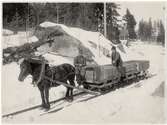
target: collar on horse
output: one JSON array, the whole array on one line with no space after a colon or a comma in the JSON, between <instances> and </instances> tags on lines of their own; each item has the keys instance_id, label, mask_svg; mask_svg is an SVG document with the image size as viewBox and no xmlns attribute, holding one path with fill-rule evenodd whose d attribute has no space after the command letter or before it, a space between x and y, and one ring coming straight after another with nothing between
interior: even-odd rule
<instances>
[{"instance_id":1,"label":"collar on horse","mask_svg":"<svg viewBox=\"0 0 167 125\"><path fill-rule=\"evenodd\" d=\"M34 86L37 86L45 77L46 79L45 72L46 62L44 61L42 61L42 64L40 74L38 79L37 82L33 80L33 82L32 82ZM52 75L51 78L53 81L53 75L54 77L53 73L53 69L51 68L50 68L51 74ZM53 82L50 83L52 84Z\"/></svg>"},{"instance_id":2,"label":"collar on horse","mask_svg":"<svg viewBox=\"0 0 167 125\"><path fill-rule=\"evenodd\" d=\"M42 61L42 65L39 77L36 83L34 80L33 83L36 87L39 83L40 83L43 78L43 77L45 73L45 68L46 62L44 61Z\"/></svg>"}]
</instances>

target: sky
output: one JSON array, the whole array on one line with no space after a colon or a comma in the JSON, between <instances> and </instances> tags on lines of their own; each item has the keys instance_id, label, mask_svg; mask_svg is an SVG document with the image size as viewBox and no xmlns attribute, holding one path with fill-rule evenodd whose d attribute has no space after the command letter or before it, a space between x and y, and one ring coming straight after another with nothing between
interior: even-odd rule
<instances>
[{"instance_id":1,"label":"sky","mask_svg":"<svg viewBox=\"0 0 167 125\"><path fill-rule=\"evenodd\" d=\"M130 11L132 15L133 14L137 22L138 23L141 19L148 20L151 16L152 20L156 20L161 19L164 23L165 17L165 12L164 8L165 6L165 2L139 2L133 1L135 2L115 2L119 4L120 4L120 8L122 8L118 10L118 11L121 16L125 15L127 7Z\"/></svg>"}]
</instances>

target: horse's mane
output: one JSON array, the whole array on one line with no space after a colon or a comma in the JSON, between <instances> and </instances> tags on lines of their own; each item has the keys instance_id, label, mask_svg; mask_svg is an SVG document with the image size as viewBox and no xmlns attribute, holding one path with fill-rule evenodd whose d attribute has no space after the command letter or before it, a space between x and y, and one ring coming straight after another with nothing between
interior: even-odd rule
<instances>
[{"instance_id":1,"label":"horse's mane","mask_svg":"<svg viewBox=\"0 0 167 125\"><path fill-rule=\"evenodd\" d=\"M22 63L27 63L25 64L30 65L30 69L33 71L35 71L33 70L42 65L42 62L32 61L32 59L28 60L29 59L24 59ZM45 66L46 67L48 67L50 65L46 63Z\"/></svg>"}]
</instances>

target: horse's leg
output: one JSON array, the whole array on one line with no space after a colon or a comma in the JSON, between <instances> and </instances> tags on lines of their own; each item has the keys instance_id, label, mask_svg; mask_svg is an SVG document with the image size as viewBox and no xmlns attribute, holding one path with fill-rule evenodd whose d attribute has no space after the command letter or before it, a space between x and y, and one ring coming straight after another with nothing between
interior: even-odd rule
<instances>
[{"instance_id":1,"label":"horse's leg","mask_svg":"<svg viewBox=\"0 0 167 125\"><path fill-rule=\"evenodd\" d=\"M44 92L44 88L42 86L38 86L39 91L40 91L42 103L42 107L45 107L46 103L45 102Z\"/></svg>"},{"instance_id":2,"label":"horse's leg","mask_svg":"<svg viewBox=\"0 0 167 125\"><path fill-rule=\"evenodd\" d=\"M69 93L70 95L69 91L70 93L70 88L68 87L66 87L67 91L66 90L66 95L65 96L67 101L69 98ZM64 83L69 84L67 82Z\"/></svg>"},{"instance_id":3,"label":"horse's leg","mask_svg":"<svg viewBox=\"0 0 167 125\"><path fill-rule=\"evenodd\" d=\"M44 91L45 95L46 107L44 108L50 109L49 96L49 87L47 86L45 86Z\"/></svg>"},{"instance_id":4,"label":"horse's leg","mask_svg":"<svg viewBox=\"0 0 167 125\"><path fill-rule=\"evenodd\" d=\"M69 97L72 102L73 100L73 88L70 88L69 96L71 97ZM69 80L70 85L75 86L74 79L75 78L73 78Z\"/></svg>"}]
</instances>

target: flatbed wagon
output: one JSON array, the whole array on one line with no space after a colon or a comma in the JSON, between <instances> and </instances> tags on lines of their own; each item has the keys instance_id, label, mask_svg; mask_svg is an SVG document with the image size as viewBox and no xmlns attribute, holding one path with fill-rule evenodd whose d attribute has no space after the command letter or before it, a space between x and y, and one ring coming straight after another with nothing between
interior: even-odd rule
<instances>
[{"instance_id":1,"label":"flatbed wagon","mask_svg":"<svg viewBox=\"0 0 167 125\"><path fill-rule=\"evenodd\" d=\"M102 89L100 88L110 87L119 84L121 81L121 84L130 80L137 79L135 80L142 78L147 78L148 68L149 70L149 61L145 60L133 60L131 61L127 61L123 63L123 67L122 67L118 69L112 65L111 64L105 65L99 65L101 66L95 65L91 65L87 66L84 68L85 72L85 79L84 84L86 88L88 87L93 88L97 88Z\"/></svg>"}]
</instances>

